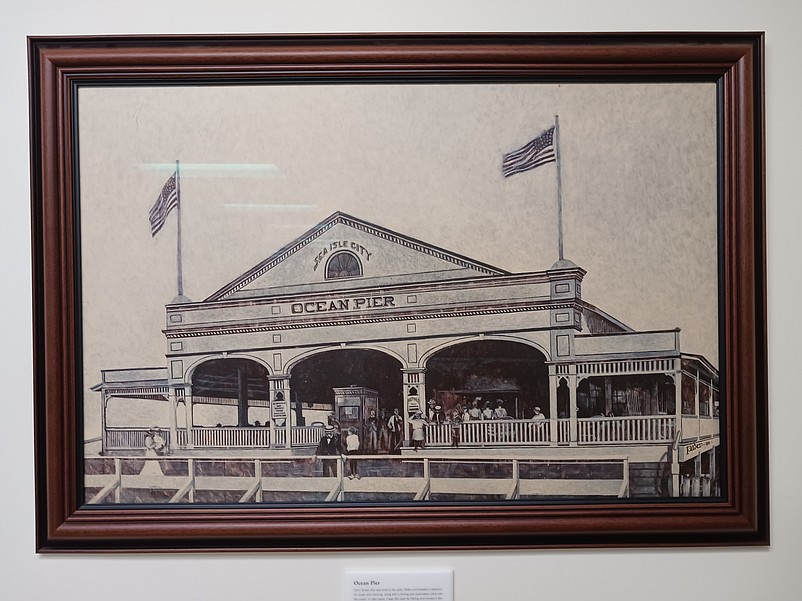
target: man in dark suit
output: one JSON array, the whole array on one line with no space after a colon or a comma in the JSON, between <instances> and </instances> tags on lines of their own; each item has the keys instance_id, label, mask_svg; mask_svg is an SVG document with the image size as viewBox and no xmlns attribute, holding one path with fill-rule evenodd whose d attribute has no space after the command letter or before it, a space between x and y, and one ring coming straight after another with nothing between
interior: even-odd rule
<instances>
[{"instance_id":1,"label":"man in dark suit","mask_svg":"<svg viewBox=\"0 0 802 601\"><path fill-rule=\"evenodd\" d=\"M329 425L325 427L324 435L319 442L316 451L316 456L321 458L323 472L323 476L329 476L333 477L337 475L337 461L336 457L342 455L342 451L340 437L336 434L333 426Z\"/></svg>"}]
</instances>

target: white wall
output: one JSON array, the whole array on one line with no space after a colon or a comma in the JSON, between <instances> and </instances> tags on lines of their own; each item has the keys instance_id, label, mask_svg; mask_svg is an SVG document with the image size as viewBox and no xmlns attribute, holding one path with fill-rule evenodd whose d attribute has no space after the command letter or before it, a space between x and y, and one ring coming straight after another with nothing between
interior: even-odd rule
<instances>
[{"instance_id":1,"label":"white wall","mask_svg":"<svg viewBox=\"0 0 802 601\"><path fill-rule=\"evenodd\" d=\"M438 566L454 568L457 601L555 598L566 599L667 599L790 600L802 598L802 528L797 431L802 418L794 341L801 333L794 300L802 291L798 229L801 216L798 140L802 137L800 72L802 5L796 0L676 0L654 3L643 0L565 0L561 3L536 0L355 1L195 0L184 3L153 0L114 3L107 0L5 0L0 7L0 121L0 181L2 185L0 256L4 288L0 304L4 318L2 330L5 426L0 447L4 460L3 527L0 531L0 588L5 599L79 599L112 598L120 601L148 599L277 599L281 601L339 599L343 570L353 568L408 568ZM768 223L772 494L772 546L768 549L696 549L608 551L548 551L477 553L370 553L131 556L126 555L38 556L34 555L34 523L30 321L29 198L26 59L25 35L48 34L398 31L486 31L765 30L767 51Z\"/></svg>"}]
</instances>

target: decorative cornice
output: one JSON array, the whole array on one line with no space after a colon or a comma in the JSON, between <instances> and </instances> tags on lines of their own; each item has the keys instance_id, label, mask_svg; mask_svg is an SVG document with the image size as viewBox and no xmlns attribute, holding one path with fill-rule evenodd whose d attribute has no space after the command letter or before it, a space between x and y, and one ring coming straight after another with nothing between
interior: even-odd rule
<instances>
[{"instance_id":1,"label":"decorative cornice","mask_svg":"<svg viewBox=\"0 0 802 601\"><path fill-rule=\"evenodd\" d=\"M303 302L320 298L327 299L344 295L399 294L422 294L432 292L471 290L479 288L493 288L523 285L548 285L550 281L544 272L529 272L517 274L503 274L492 277L484 276L475 276L455 279L375 285L360 287L339 289L312 290L300 292L286 292L268 296L211 300L166 306L167 313L205 311L212 309L260 306L269 306L281 303ZM548 292L541 296L549 298Z\"/></svg>"},{"instance_id":2,"label":"decorative cornice","mask_svg":"<svg viewBox=\"0 0 802 601\"><path fill-rule=\"evenodd\" d=\"M339 319L311 319L284 322L243 324L223 324L193 329L175 329L163 331L168 339L265 332L354 325L403 321L505 314L556 309L568 309L577 307L573 301L534 303L530 302L514 303L501 306L495 306L422 310L389 313L384 315L356 316L344 316Z\"/></svg>"}]
</instances>

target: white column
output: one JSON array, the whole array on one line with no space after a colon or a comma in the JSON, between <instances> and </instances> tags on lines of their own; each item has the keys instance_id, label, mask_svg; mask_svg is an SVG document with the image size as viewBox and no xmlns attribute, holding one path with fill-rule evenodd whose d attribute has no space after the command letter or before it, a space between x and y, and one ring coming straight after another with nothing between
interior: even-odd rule
<instances>
[{"instance_id":1,"label":"white column","mask_svg":"<svg viewBox=\"0 0 802 601\"><path fill-rule=\"evenodd\" d=\"M172 455L173 449L177 442L177 429L178 391L176 387L170 387L168 396L168 400L170 404L169 419L170 420L169 427L170 436L169 453Z\"/></svg>"},{"instance_id":2,"label":"white column","mask_svg":"<svg viewBox=\"0 0 802 601\"><path fill-rule=\"evenodd\" d=\"M282 390L284 395L285 405L285 410L287 417L285 427L285 435L286 439L285 448L290 449L292 445L292 412L291 393L289 376L282 379Z\"/></svg>"},{"instance_id":3,"label":"white column","mask_svg":"<svg viewBox=\"0 0 802 601\"><path fill-rule=\"evenodd\" d=\"M578 435L577 392L577 377L575 373L566 376L569 392L569 402L570 420L569 424L570 436L570 446L577 446Z\"/></svg>"},{"instance_id":4,"label":"white column","mask_svg":"<svg viewBox=\"0 0 802 601\"><path fill-rule=\"evenodd\" d=\"M675 359L676 365L676 369L673 374L675 386L675 428L674 443L676 443L682 427L682 384L681 359ZM677 446L673 446L671 471L672 477L672 497L680 497L680 473L679 454Z\"/></svg>"},{"instance_id":5,"label":"white column","mask_svg":"<svg viewBox=\"0 0 802 601\"><path fill-rule=\"evenodd\" d=\"M285 441L283 448L289 449L291 446L291 423L290 376L286 374L269 376L270 387L270 414L271 446L276 446L276 435L279 430L276 425L276 414L279 418L286 417L283 429L285 434ZM278 394L281 393L283 400L283 404L279 402Z\"/></svg>"},{"instance_id":6,"label":"white column","mask_svg":"<svg viewBox=\"0 0 802 601\"><path fill-rule=\"evenodd\" d=\"M679 453L678 448L673 448L672 451L671 476L672 477L671 484L672 497L677 497L681 496L680 486L681 484L680 472Z\"/></svg>"},{"instance_id":7,"label":"white column","mask_svg":"<svg viewBox=\"0 0 802 601\"><path fill-rule=\"evenodd\" d=\"M677 433L681 430L682 424L682 407L683 403L682 394L682 373L680 368L678 367L672 374L675 386L675 420L676 422L675 427L676 429L675 438ZM679 365L680 359L675 360Z\"/></svg>"},{"instance_id":8,"label":"white column","mask_svg":"<svg viewBox=\"0 0 802 601\"><path fill-rule=\"evenodd\" d=\"M711 496L717 496L718 494L715 483L717 478L716 452L716 447L714 447L709 451L710 455L709 461L710 471L710 492Z\"/></svg>"},{"instance_id":9,"label":"white column","mask_svg":"<svg viewBox=\"0 0 802 601\"><path fill-rule=\"evenodd\" d=\"M194 407L192 391L191 387L187 386L185 390L185 420L187 432L187 448L192 449L194 448L194 433L193 429L194 423Z\"/></svg>"},{"instance_id":10,"label":"white column","mask_svg":"<svg viewBox=\"0 0 802 601\"><path fill-rule=\"evenodd\" d=\"M425 382L425 368L402 369L403 389L403 409L402 413L403 425L403 445L408 446L411 444L409 438L409 415L410 409L409 405L410 397L416 397L420 406L420 410L425 413L426 410L427 394ZM409 394L412 387L417 391L417 395Z\"/></svg>"},{"instance_id":11,"label":"white column","mask_svg":"<svg viewBox=\"0 0 802 601\"><path fill-rule=\"evenodd\" d=\"M101 397L101 449L100 454L104 455L107 449L107 414L106 416L108 402L110 398L104 390Z\"/></svg>"},{"instance_id":12,"label":"white column","mask_svg":"<svg viewBox=\"0 0 802 601\"><path fill-rule=\"evenodd\" d=\"M557 396L558 380L556 374L556 365L549 365L549 411L550 433L550 441L552 446L556 446L559 441L558 418L558 407Z\"/></svg>"},{"instance_id":13,"label":"white column","mask_svg":"<svg viewBox=\"0 0 802 601\"><path fill-rule=\"evenodd\" d=\"M701 426L700 403L700 382L699 373L697 369L694 381L695 387L694 412L697 422L697 440L699 437L699 433L701 433Z\"/></svg>"}]
</instances>

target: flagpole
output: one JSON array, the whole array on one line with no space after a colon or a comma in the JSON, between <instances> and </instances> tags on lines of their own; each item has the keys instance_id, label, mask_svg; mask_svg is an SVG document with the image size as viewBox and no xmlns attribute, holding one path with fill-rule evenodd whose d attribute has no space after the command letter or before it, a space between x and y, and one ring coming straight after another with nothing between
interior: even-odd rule
<instances>
[{"instance_id":1,"label":"flagpole","mask_svg":"<svg viewBox=\"0 0 802 601\"><path fill-rule=\"evenodd\" d=\"M182 243L181 210L180 174L179 171L180 162L176 159L176 182L177 204L177 281L178 297L183 297L183 284L182 261Z\"/></svg>"},{"instance_id":2,"label":"flagpole","mask_svg":"<svg viewBox=\"0 0 802 601\"><path fill-rule=\"evenodd\" d=\"M563 239L563 221L562 198L561 171L559 136L559 115L555 115L555 153L556 163L557 185L557 202L558 224L558 257L561 262L564 258Z\"/></svg>"}]
</instances>

